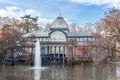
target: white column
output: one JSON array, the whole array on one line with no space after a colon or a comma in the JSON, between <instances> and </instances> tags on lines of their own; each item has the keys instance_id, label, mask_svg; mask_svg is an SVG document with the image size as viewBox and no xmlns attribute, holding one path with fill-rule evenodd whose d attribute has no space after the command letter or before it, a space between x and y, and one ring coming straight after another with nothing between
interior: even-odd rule
<instances>
[{"instance_id":1,"label":"white column","mask_svg":"<svg viewBox=\"0 0 120 80\"><path fill-rule=\"evenodd\" d=\"M66 57L68 57L67 54L67 47L65 45L65 51Z\"/></svg>"}]
</instances>

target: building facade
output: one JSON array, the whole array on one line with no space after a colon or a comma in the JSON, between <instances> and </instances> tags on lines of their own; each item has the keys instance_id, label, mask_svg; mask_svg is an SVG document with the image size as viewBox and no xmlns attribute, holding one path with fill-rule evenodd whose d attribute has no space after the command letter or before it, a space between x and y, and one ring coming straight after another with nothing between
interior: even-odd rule
<instances>
[{"instance_id":1,"label":"building facade","mask_svg":"<svg viewBox=\"0 0 120 80\"><path fill-rule=\"evenodd\" d=\"M58 58L62 56L60 55L65 55L67 57L72 57L70 56L74 57L76 53L76 49L77 51L76 47L80 45L87 45L87 41L92 41L93 39L93 37L90 32L81 32L79 31L75 32L71 32L69 31L69 27L67 23L64 19L64 18L60 16L58 17L54 20L50 26L50 31L46 32L37 31L35 32L28 33L23 36L28 37L33 36L38 39L39 39L41 46L41 54L51 54L55 57L59 57ZM74 40L72 41L70 43L70 40Z\"/></svg>"}]
</instances>

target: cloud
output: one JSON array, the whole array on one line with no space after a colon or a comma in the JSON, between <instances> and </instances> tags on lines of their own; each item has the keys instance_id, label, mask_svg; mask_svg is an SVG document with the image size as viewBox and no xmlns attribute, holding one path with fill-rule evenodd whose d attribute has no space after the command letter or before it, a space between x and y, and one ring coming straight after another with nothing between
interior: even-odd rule
<instances>
[{"instance_id":1,"label":"cloud","mask_svg":"<svg viewBox=\"0 0 120 80\"><path fill-rule=\"evenodd\" d=\"M22 10L21 8L15 6L11 6L9 7L5 7L5 9L0 9L0 16L5 17L7 16L8 17L20 18L22 16L30 14L32 16L41 16L41 14L35 10L31 9Z\"/></svg>"},{"instance_id":2,"label":"cloud","mask_svg":"<svg viewBox=\"0 0 120 80\"><path fill-rule=\"evenodd\" d=\"M109 6L110 7L120 7L119 3L120 5L120 0L68 0L68 1L82 4L93 5L105 5L105 4Z\"/></svg>"},{"instance_id":3,"label":"cloud","mask_svg":"<svg viewBox=\"0 0 120 80\"><path fill-rule=\"evenodd\" d=\"M26 9L24 10L19 7L13 6L8 6L10 7L5 7L5 9L0 9L0 16L3 17L7 17L21 19L19 18L25 15L31 15L33 17L39 16L38 20L38 24L41 26L45 26L46 24L51 22L53 20L50 20L46 18L41 18L42 14L41 16L41 13L33 9Z\"/></svg>"},{"instance_id":4,"label":"cloud","mask_svg":"<svg viewBox=\"0 0 120 80\"><path fill-rule=\"evenodd\" d=\"M44 18L40 18L39 17L38 22L40 25L40 26L44 27L47 23L50 23L54 20Z\"/></svg>"},{"instance_id":5,"label":"cloud","mask_svg":"<svg viewBox=\"0 0 120 80\"><path fill-rule=\"evenodd\" d=\"M15 0L0 0L1 3L10 4L14 4L12 5L17 4L13 1Z\"/></svg>"}]
</instances>

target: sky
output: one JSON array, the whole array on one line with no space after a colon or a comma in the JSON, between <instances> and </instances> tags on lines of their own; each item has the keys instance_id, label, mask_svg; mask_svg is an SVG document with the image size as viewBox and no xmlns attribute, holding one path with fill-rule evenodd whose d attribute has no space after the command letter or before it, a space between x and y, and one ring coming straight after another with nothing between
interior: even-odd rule
<instances>
[{"instance_id":1,"label":"sky","mask_svg":"<svg viewBox=\"0 0 120 80\"><path fill-rule=\"evenodd\" d=\"M104 14L108 9L109 8L115 7L119 8L120 6L120 0L88 0L0 0L0 16L4 17L8 16L8 17L20 19L20 17L24 16L25 15L32 15L30 16L34 17L38 16L39 18L38 22L40 26L44 26L48 23L50 23L59 16L61 12L61 16L65 18L65 20L69 23L76 23L78 25L85 25L87 23L94 23L98 21L102 18L104 18L105 14Z\"/></svg>"}]
</instances>

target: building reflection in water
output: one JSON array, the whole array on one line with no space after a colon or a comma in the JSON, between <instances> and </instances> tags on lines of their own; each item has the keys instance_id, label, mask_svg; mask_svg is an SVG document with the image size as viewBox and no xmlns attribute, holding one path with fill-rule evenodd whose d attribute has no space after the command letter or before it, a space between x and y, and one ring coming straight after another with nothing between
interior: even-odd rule
<instances>
[{"instance_id":1,"label":"building reflection in water","mask_svg":"<svg viewBox=\"0 0 120 80\"><path fill-rule=\"evenodd\" d=\"M29 67L25 66L17 66L13 67L9 66L0 66L0 80L120 80L120 65L111 65L107 64L109 65L98 66L88 65L78 65L72 66L68 65L62 66L64 65L50 65L48 69L42 71L40 70L30 70L26 69Z\"/></svg>"},{"instance_id":2,"label":"building reflection in water","mask_svg":"<svg viewBox=\"0 0 120 80\"><path fill-rule=\"evenodd\" d=\"M59 66L55 66L51 67L50 71L48 72L51 72L51 75L48 77L51 78L54 80L57 80L55 79L60 80L90 80L88 79L93 80L102 80L100 73L96 71L96 67L91 66L87 65L88 66L84 65L86 66L80 65L77 65L73 66L65 66L63 67Z\"/></svg>"}]
</instances>

